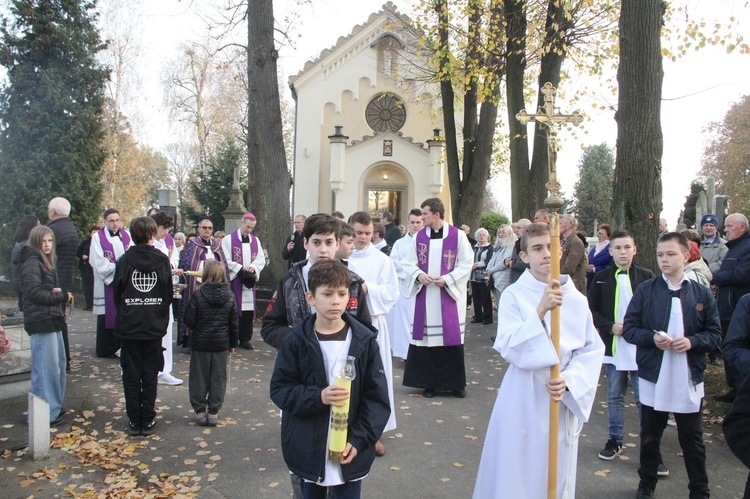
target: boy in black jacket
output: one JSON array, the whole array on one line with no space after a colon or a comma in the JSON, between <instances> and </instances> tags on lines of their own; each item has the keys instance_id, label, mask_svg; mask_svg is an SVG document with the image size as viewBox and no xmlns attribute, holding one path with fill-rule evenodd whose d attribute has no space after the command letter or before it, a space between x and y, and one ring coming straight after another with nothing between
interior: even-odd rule
<instances>
[{"instance_id":1,"label":"boy in black jacket","mask_svg":"<svg viewBox=\"0 0 750 499\"><path fill-rule=\"evenodd\" d=\"M157 378L164 365L162 338L166 332L173 290L169 258L151 245L157 232L156 222L148 217L140 217L133 220L130 225L131 237L136 245L130 248L117 263L113 283L114 297L118 312L114 335L122 339L121 362L126 409L129 420L127 431L130 436L154 434L156 410Z\"/></svg>"},{"instance_id":2,"label":"boy in black jacket","mask_svg":"<svg viewBox=\"0 0 750 499\"><path fill-rule=\"evenodd\" d=\"M613 259L613 264L595 274L588 292L588 300L594 323L605 346L604 366L607 382L607 402L609 439L597 456L604 460L612 460L620 454L623 448L625 413L625 397L627 390L629 374L636 402L640 408L638 378L636 359L636 347L626 342L622 337L623 320L634 291L642 283L654 277L651 271L632 264L637 251L633 234L623 228L613 231L610 240L609 252Z\"/></svg>"},{"instance_id":3,"label":"boy in black jacket","mask_svg":"<svg viewBox=\"0 0 750 499\"><path fill-rule=\"evenodd\" d=\"M337 255L341 237L340 233L341 221L324 214L316 214L306 218L303 233L304 244L310 256L309 260L305 260L295 263L288 273L284 275L264 314L261 329L261 335L264 341L279 350L284 340L290 333L292 327L308 318L313 312L305 299L305 294L308 289L307 278L309 271L313 265L320 261L338 260ZM371 319L363 286L364 281L357 275L351 271L350 298L344 310L356 317L361 323L371 324Z\"/></svg>"},{"instance_id":4,"label":"boy in black jacket","mask_svg":"<svg viewBox=\"0 0 750 499\"><path fill-rule=\"evenodd\" d=\"M628 308L624 321L623 336L629 342L638 346L636 357L638 370L641 407L641 443L639 475L640 479L637 495L639 499L654 498L661 437L666 426L669 412L675 415L679 440L683 452L691 499L709 498L705 447L702 436L701 409L704 387L705 354L713 350L721 340L721 328L714 296L708 288L685 277L684 267L689 257L689 242L681 233L666 233L660 237L657 246L657 259L662 275L647 281L637 288Z\"/></svg>"},{"instance_id":5,"label":"boy in black jacket","mask_svg":"<svg viewBox=\"0 0 750 499\"><path fill-rule=\"evenodd\" d=\"M285 461L293 474L300 477L303 497L325 497L328 488L332 488L335 497L360 498L362 479L368 474L375 457L374 444L380 437L390 414L390 407L386 381L375 334L344 311L349 297L350 272L343 264L336 262L321 262L313 265L308 277L307 302L317 310L315 314L295 326L284 342L276 360L270 388L271 399L282 409L282 448ZM331 406L344 406L349 399L346 446L338 461L329 460L328 444L331 431ZM351 383L351 390L332 384L337 372L336 363L348 356L355 357L356 376Z\"/></svg>"}]
</instances>

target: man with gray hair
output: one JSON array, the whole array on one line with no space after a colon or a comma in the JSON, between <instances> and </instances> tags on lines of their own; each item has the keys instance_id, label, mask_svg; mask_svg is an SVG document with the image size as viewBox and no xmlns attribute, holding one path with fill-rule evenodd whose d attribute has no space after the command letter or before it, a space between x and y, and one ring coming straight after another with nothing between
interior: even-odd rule
<instances>
[{"instance_id":1,"label":"man with gray hair","mask_svg":"<svg viewBox=\"0 0 750 499\"><path fill-rule=\"evenodd\" d=\"M560 273L569 275L572 278L577 290L586 295L586 275L588 263L582 240L577 236L576 231L578 223L576 219L570 214L564 214L560 216L560 229L562 253L560 261Z\"/></svg>"},{"instance_id":2,"label":"man with gray hair","mask_svg":"<svg viewBox=\"0 0 750 499\"><path fill-rule=\"evenodd\" d=\"M748 218L742 214L737 213L727 216L724 225L725 229L726 245L728 250L719 270L713 274L712 284L718 286L717 304L722 330L722 339L725 339L736 306L742 296L750 292L750 235L748 231ZM734 402L736 390L737 373L733 366L725 362L725 373L729 391L721 395L714 396L714 400L721 402Z\"/></svg>"},{"instance_id":3,"label":"man with gray hair","mask_svg":"<svg viewBox=\"0 0 750 499\"><path fill-rule=\"evenodd\" d=\"M48 217L50 221L47 226L54 232L57 260L57 272L60 286L64 291L73 292L73 276L77 261L77 249L79 244L78 233L69 217L71 209L70 201L62 197L56 197L48 202ZM70 370L70 353L67 329L67 324L61 329L66 353L67 369Z\"/></svg>"}]
</instances>

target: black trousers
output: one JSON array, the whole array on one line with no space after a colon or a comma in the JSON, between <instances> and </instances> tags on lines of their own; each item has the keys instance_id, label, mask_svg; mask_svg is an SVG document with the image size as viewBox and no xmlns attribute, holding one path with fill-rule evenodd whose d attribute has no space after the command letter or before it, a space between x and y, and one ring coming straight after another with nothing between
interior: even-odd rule
<instances>
[{"instance_id":1,"label":"black trousers","mask_svg":"<svg viewBox=\"0 0 750 499\"><path fill-rule=\"evenodd\" d=\"M483 282L471 281L471 285L473 298L474 312L473 320L481 320L483 323L488 324L492 323L492 309L491 290L489 286Z\"/></svg>"},{"instance_id":2,"label":"black trousers","mask_svg":"<svg viewBox=\"0 0 750 499\"><path fill-rule=\"evenodd\" d=\"M253 329L254 311L243 311L239 318L239 343L251 342L253 334Z\"/></svg>"},{"instance_id":3,"label":"black trousers","mask_svg":"<svg viewBox=\"0 0 750 499\"><path fill-rule=\"evenodd\" d=\"M705 447L702 436L701 411L687 414L674 413L677 425L678 439L683 452L685 465L689 481L690 499L709 498L709 494ZM656 486L658 480L657 471L660 459L660 443L662 435L667 423L669 413L657 410L642 403L641 408L641 444L639 473L641 484L652 489Z\"/></svg>"},{"instance_id":4,"label":"black trousers","mask_svg":"<svg viewBox=\"0 0 750 499\"><path fill-rule=\"evenodd\" d=\"M725 360L724 363L725 375L727 383L730 389L737 389L736 384L738 373L736 369L732 366ZM721 320L722 336L722 345L726 337L730 322L730 321Z\"/></svg>"},{"instance_id":5,"label":"black trousers","mask_svg":"<svg viewBox=\"0 0 750 499\"><path fill-rule=\"evenodd\" d=\"M106 328L105 314L97 315L96 350L96 356L102 358L109 358L113 357L122 344L120 338L114 336L113 329ZM64 333L63 337L65 342L66 335Z\"/></svg>"},{"instance_id":6,"label":"black trousers","mask_svg":"<svg viewBox=\"0 0 750 499\"><path fill-rule=\"evenodd\" d=\"M129 419L137 424L147 423L153 421L156 415L155 406L157 391L157 382L158 374L164 366L162 339L155 340L123 340L120 361L123 372L122 376L126 406L126 412Z\"/></svg>"},{"instance_id":7,"label":"black trousers","mask_svg":"<svg viewBox=\"0 0 750 499\"><path fill-rule=\"evenodd\" d=\"M68 333L68 329L67 322L64 322L62 329L62 335L64 346L67 364L67 366L70 366L71 357L70 356L70 351Z\"/></svg>"},{"instance_id":8,"label":"black trousers","mask_svg":"<svg viewBox=\"0 0 750 499\"><path fill-rule=\"evenodd\" d=\"M81 271L82 284L82 288L85 300L85 307L90 310L93 306L93 290L94 284L93 271L89 270L89 271Z\"/></svg>"}]
</instances>

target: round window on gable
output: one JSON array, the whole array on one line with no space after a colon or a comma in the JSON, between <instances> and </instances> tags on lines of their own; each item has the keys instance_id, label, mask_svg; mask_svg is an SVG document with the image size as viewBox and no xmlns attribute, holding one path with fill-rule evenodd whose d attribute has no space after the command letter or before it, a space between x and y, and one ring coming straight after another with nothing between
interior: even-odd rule
<instances>
[{"instance_id":1,"label":"round window on gable","mask_svg":"<svg viewBox=\"0 0 750 499\"><path fill-rule=\"evenodd\" d=\"M402 128L406 119L406 109L404 101L398 96L394 94L386 92L378 95L373 98L367 106L365 113L367 123L373 131L384 132L388 131L395 132Z\"/></svg>"}]
</instances>

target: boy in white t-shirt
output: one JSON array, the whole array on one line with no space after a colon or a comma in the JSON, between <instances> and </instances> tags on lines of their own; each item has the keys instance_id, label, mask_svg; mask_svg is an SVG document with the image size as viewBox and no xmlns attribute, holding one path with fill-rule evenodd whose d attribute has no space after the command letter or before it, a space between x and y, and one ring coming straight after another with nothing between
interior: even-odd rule
<instances>
[{"instance_id":1,"label":"boy in white t-shirt","mask_svg":"<svg viewBox=\"0 0 750 499\"><path fill-rule=\"evenodd\" d=\"M281 443L284 459L291 472L301 478L302 497L324 499L331 488L335 497L358 499L361 493L361 480L368 474L375 457L375 443L380 438L390 414L387 386L375 332L345 312L350 293L351 273L340 262L322 261L313 265L309 273L306 300L317 312L294 326L278 352L270 387L271 398L282 411ZM328 444L333 422L331 406L343 406L348 402L346 446L342 453L329 453ZM351 356L356 373L349 390L332 382L346 358Z\"/></svg>"},{"instance_id":2,"label":"boy in white t-shirt","mask_svg":"<svg viewBox=\"0 0 750 499\"><path fill-rule=\"evenodd\" d=\"M638 499L653 498L657 480L661 436L666 426L669 412L674 413L689 481L690 498L709 498L709 490L701 423L701 409L704 392L703 382L706 363L705 355L714 349L721 341L721 329L714 297L709 289L685 277L684 268L689 256L689 243L683 234L667 233L660 237L657 246L657 260L662 274L640 285L636 290L624 319L623 336L628 342L638 346L636 357L639 379L641 409L641 442Z\"/></svg>"}]
</instances>

